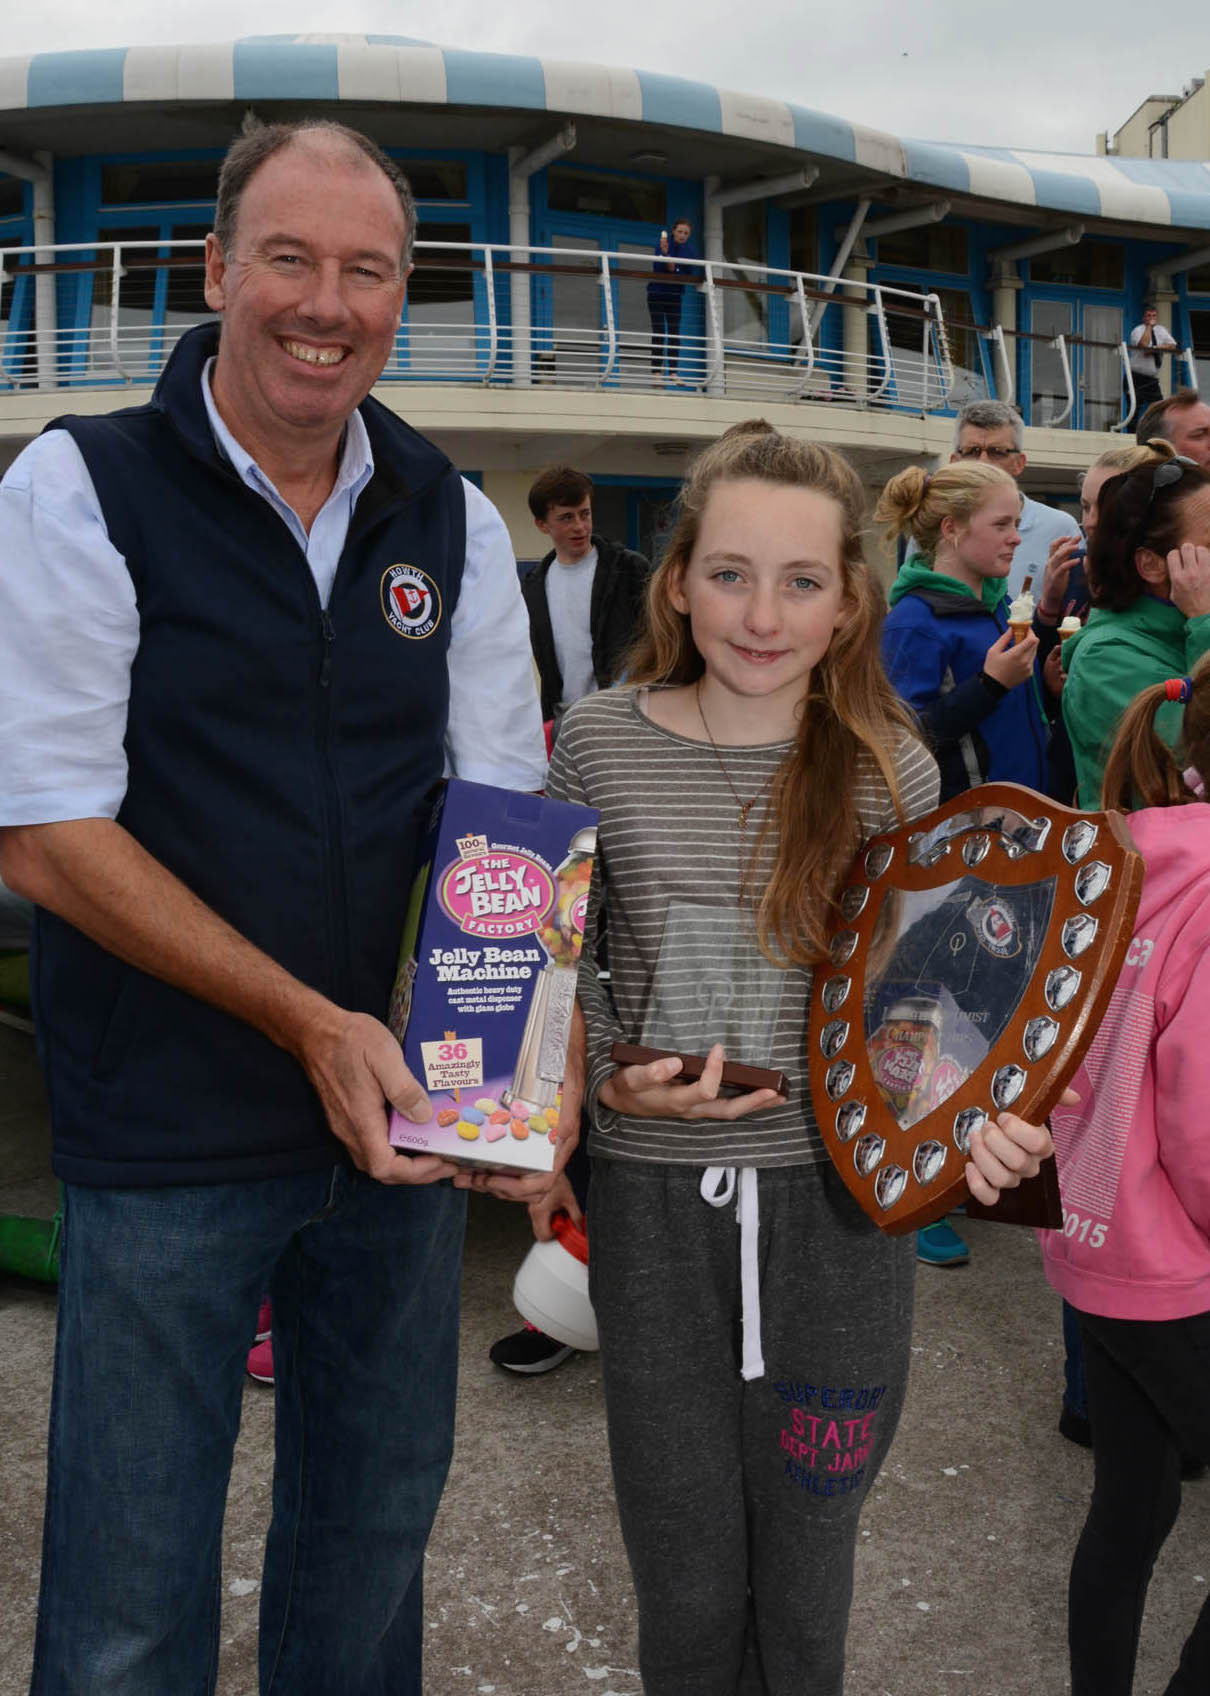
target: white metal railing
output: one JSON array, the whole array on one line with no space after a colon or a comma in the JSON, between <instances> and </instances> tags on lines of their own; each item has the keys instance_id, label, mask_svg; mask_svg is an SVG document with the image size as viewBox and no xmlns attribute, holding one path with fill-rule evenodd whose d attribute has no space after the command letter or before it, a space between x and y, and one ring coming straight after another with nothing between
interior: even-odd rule
<instances>
[{"instance_id":1,"label":"white metal railing","mask_svg":"<svg viewBox=\"0 0 1210 1696\"><path fill-rule=\"evenodd\" d=\"M684 269L676 278L653 272L650 252L420 241L402 323L382 380L592 389L680 389L754 400L823 402L921 412L946 408L955 377L937 296L736 261L677 260ZM0 392L38 388L40 371L53 370L56 390L153 382L182 332L209 316L201 294L202 240L151 240L0 249ZM681 302L679 326L668 342L655 336L646 293L653 282L675 291ZM59 326L37 324L34 279L48 270L61 279ZM513 329L509 290L520 272L530 291L530 323Z\"/></svg>"},{"instance_id":2,"label":"white metal railing","mask_svg":"<svg viewBox=\"0 0 1210 1696\"><path fill-rule=\"evenodd\" d=\"M1076 387L1072 371L1069 341L1063 333L1051 339L1044 338L1048 347L1058 354L1066 404L1052 416L1044 416L1034 421L1045 427L1059 428L1068 426L1075 405ZM1121 414L1117 422L1108 427L1112 433L1121 433L1127 429L1137 410L1137 394L1133 371L1130 364L1131 346L1123 339L1116 348L1123 372ZM1012 401L1011 366L1004 349L1004 333L999 325L986 335L995 342L1003 358L1003 368L1009 388L1007 394L1000 397ZM1188 387L1199 389L1195 355L1192 348L1186 347L1173 356L1184 362L1188 376ZM1103 347L1110 344L1082 342L1084 346Z\"/></svg>"},{"instance_id":3,"label":"white metal railing","mask_svg":"<svg viewBox=\"0 0 1210 1696\"><path fill-rule=\"evenodd\" d=\"M668 388L748 400L825 403L923 413L946 410L983 392L1013 402L1013 360L1002 326L947 325L938 295L759 265L750 260L679 260L679 279L653 272L651 252L420 241L402 323L382 380L637 391ZM209 317L201 292L202 239L0 248L0 391L116 386L153 382L182 332ZM1008 333L1056 353L1061 387L1055 417L1041 415L1044 398L1035 394L1032 423L1069 428L1076 415L1070 338ZM671 345L657 344L647 298L652 282L679 291L682 309ZM60 325L38 325L34 281L48 272L59 278ZM955 368L950 338L966 333L976 349L974 370ZM1124 374L1121 431L1134 411L1128 348L1116 346ZM527 322L513 324L517 283L528 292ZM1197 388L1196 354L1187 346L1177 356Z\"/></svg>"}]
</instances>

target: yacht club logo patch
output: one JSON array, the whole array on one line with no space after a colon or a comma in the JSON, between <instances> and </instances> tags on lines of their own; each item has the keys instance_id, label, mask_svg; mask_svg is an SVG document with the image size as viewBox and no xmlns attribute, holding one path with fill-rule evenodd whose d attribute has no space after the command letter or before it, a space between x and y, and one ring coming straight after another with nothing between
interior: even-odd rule
<instances>
[{"instance_id":1,"label":"yacht club logo patch","mask_svg":"<svg viewBox=\"0 0 1210 1696\"><path fill-rule=\"evenodd\" d=\"M1021 937L1013 909L1001 898L993 896L984 900L974 899L968 906L966 916L981 946L999 958L1013 957L1021 951Z\"/></svg>"},{"instance_id":2,"label":"yacht club logo patch","mask_svg":"<svg viewBox=\"0 0 1210 1696\"><path fill-rule=\"evenodd\" d=\"M419 568L406 564L396 564L386 568L381 581L381 603L384 616L393 629L402 636L414 639L426 638L439 624L442 610L440 592L431 578Z\"/></svg>"}]
</instances>

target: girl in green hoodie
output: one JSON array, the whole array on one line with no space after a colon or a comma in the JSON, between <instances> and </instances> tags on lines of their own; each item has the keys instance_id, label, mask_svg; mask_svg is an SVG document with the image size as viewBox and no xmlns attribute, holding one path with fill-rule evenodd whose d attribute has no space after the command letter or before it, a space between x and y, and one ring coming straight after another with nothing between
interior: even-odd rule
<instances>
[{"instance_id":1,"label":"girl in green hoodie","mask_svg":"<svg viewBox=\"0 0 1210 1696\"><path fill-rule=\"evenodd\" d=\"M1140 690L1173 676L1187 675L1210 648L1210 477L1191 460L1175 457L1110 478L1099 488L1097 524L1090 543L1087 573L1093 609L1084 628L1064 643L1062 662L1067 676L1061 702L1075 761L1080 807L1098 807L1104 763L1122 712ZM1183 706L1173 702L1156 714L1155 730L1179 758Z\"/></svg>"}]
</instances>

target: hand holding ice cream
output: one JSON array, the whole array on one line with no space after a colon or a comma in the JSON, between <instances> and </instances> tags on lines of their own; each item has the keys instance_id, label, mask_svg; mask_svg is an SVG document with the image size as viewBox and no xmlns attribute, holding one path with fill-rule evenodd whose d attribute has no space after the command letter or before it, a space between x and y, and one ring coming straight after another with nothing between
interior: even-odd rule
<instances>
[{"instance_id":1,"label":"hand holding ice cream","mask_svg":"<svg viewBox=\"0 0 1210 1696\"><path fill-rule=\"evenodd\" d=\"M1031 590L1032 578L1026 577L1020 593L1010 603L1008 616L1009 626L1012 633L1014 644L1019 645L1024 642L1031 632L1035 611L1035 601Z\"/></svg>"},{"instance_id":2,"label":"hand holding ice cream","mask_svg":"<svg viewBox=\"0 0 1210 1696\"><path fill-rule=\"evenodd\" d=\"M1008 630L988 649L983 662L983 673L1006 690L1016 687L1031 675L1038 647L1038 637L1030 631L1020 643L1016 642L1012 631Z\"/></svg>"}]
</instances>

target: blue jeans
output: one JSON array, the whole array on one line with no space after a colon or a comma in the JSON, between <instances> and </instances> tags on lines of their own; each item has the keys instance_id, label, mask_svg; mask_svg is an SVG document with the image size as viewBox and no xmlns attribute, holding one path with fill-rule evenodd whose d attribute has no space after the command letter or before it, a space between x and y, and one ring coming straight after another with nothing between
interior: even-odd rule
<instances>
[{"instance_id":1,"label":"blue jeans","mask_svg":"<svg viewBox=\"0 0 1210 1696\"><path fill-rule=\"evenodd\" d=\"M1074 1413L1081 1417L1088 1418L1088 1401L1083 1359L1083 1351L1079 1315L1065 1300L1062 1305L1062 1322L1065 1351L1064 1373L1065 1383L1063 1402Z\"/></svg>"},{"instance_id":2,"label":"blue jeans","mask_svg":"<svg viewBox=\"0 0 1210 1696\"><path fill-rule=\"evenodd\" d=\"M261 1295L272 1294L277 1454L261 1596L260 1689L264 1696L420 1696L422 1556L451 1459L465 1194L448 1186L385 1187L342 1167L256 1183L153 1189L65 1188L58 1331L49 1441L49 1476L32 1696L208 1696L215 1688L219 1640L221 1531L249 1349Z\"/></svg>"}]
</instances>

